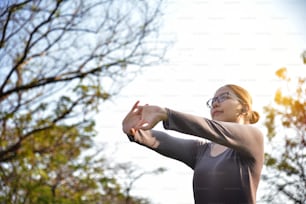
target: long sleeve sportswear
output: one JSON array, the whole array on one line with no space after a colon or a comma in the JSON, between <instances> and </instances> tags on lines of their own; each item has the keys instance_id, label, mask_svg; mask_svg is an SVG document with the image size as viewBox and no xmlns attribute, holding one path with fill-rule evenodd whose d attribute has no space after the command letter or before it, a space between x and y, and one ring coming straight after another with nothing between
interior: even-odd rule
<instances>
[{"instance_id":1,"label":"long sleeve sportswear","mask_svg":"<svg viewBox=\"0 0 306 204\"><path fill-rule=\"evenodd\" d=\"M243 125L235 123L221 122L208 119L167 109L168 111L168 120L163 121L164 128L206 139L211 141L228 147L225 151L216 156L211 156L212 143L208 143L203 140L199 140L194 138L188 139L184 139L171 136L165 132L152 130L148 131L139 130L138 133L131 140L147 147L165 156L181 161L194 170L193 181L193 188L195 204L222 203L256 203L256 193L258 186L264 158L263 141L263 137L259 130L251 125Z\"/></svg>"}]
</instances>

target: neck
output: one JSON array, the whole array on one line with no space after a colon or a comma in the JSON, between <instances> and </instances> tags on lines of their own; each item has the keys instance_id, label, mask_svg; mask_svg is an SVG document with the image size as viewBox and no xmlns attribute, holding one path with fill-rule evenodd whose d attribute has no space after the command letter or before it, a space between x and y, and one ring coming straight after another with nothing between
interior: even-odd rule
<instances>
[{"instance_id":1,"label":"neck","mask_svg":"<svg viewBox=\"0 0 306 204\"><path fill-rule=\"evenodd\" d=\"M248 120L246 120L246 118L241 116L237 118L237 123L242 124L250 124Z\"/></svg>"}]
</instances>

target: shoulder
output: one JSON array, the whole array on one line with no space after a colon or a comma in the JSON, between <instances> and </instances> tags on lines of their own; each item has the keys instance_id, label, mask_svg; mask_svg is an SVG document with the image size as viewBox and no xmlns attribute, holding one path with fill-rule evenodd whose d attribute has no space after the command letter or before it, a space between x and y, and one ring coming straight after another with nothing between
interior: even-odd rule
<instances>
[{"instance_id":1,"label":"shoulder","mask_svg":"<svg viewBox=\"0 0 306 204\"><path fill-rule=\"evenodd\" d=\"M223 125L222 126L226 128L231 136L229 139L234 141L231 141L232 148L244 153L252 157L260 157L263 155L264 149L264 136L261 130L257 127L251 124L243 124L224 122L219 122Z\"/></svg>"},{"instance_id":2,"label":"shoulder","mask_svg":"<svg viewBox=\"0 0 306 204\"><path fill-rule=\"evenodd\" d=\"M259 128L252 124L242 124L230 122L219 122L226 127L230 128L230 129L238 131L242 131L241 133L251 134L257 137L263 138L263 134L261 130Z\"/></svg>"}]
</instances>

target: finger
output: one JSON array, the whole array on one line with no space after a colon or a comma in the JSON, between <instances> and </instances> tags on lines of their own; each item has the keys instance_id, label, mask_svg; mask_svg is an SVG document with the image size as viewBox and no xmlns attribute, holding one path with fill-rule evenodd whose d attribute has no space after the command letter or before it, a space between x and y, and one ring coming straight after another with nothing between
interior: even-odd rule
<instances>
[{"instance_id":1,"label":"finger","mask_svg":"<svg viewBox=\"0 0 306 204\"><path fill-rule=\"evenodd\" d=\"M131 131L131 135L135 136L136 132L135 128L131 128L130 133Z\"/></svg>"},{"instance_id":2,"label":"finger","mask_svg":"<svg viewBox=\"0 0 306 204\"><path fill-rule=\"evenodd\" d=\"M140 114L143 110L144 106L142 106L138 105L133 111L132 113L135 114Z\"/></svg>"},{"instance_id":3,"label":"finger","mask_svg":"<svg viewBox=\"0 0 306 204\"><path fill-rule=\"evenodd\" d=\"M148 122L146 122L142 124L140 129L145 130L147 130L151 129Z\"/></svg>"},{"instance_id":4,"label":"finger","mask_svg":"<svg viewBox=\"0 0 306 204\"><path fill-rule=\"evenodd\" d=\"M142 139L143 141L142 137L143 137L139 130L132 128L133 130L134 135L133 136L134 141L142 143Z\"/></svg>"},{"instance_id":5,"label":"finger","mask_svg":"<svg viewBox=\"0 0 306 204\"><path fill-rule=\"evenodd\" d=\"M135 108L136 110L140 101L138 99L133 106L130 112L135 112Z\"/></svg>"},{"instance_id":6,"label":"finger","mask_svg":"<svg viewBox=\"0 0 306 204\"><path fill-rule=\"evenodd\" d=\"M142 120L138 122L135 127L137 129L147 130L151 129L149 122Z\"/></svg>"},{"instance_id":7,"label":"finger","mask_svg":"<svg viewBox=\"0 0 306 204\"><path fill-rule=\"evenodd\" d=\"M138 122L134 127L136 130L140 129L144 123L145 123L143 119L142 119L139 121Z\"/></svg>"}]
</instances>

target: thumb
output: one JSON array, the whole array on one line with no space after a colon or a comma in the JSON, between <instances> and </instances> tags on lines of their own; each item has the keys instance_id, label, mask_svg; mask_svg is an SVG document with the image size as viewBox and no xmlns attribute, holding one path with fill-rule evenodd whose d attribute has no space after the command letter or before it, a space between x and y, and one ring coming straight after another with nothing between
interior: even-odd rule
<instances>
[{"instance_id":1,"label":"thumb","mask_svg":"<svg viewBox=\"0 0 306 204\"><path fill-rule=\"evenodd\" d=\"M130 129L131 135L135 136L136 131L135 128L132 128Z\"/></svg>"}]
</instances>

